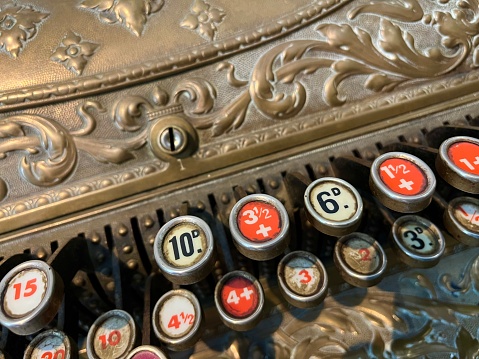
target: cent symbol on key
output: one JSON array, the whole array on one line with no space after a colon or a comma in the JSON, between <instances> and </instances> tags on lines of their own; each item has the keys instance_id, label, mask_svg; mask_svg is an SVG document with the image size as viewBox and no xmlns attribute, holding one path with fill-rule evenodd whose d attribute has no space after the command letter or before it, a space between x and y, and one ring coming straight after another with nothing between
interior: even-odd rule
<instances>
[{"instance_id":1,"label":"cent symbol on key","mask_svg":"<svg viewBox=\"0 0 479 359\"><path fill-rule=\"evenodd\" d=\"M273 205L259 201L253 201L244 205L241 209L238 216L238 226L241 232L248 240L260 242L274 239L281 232L281 220L279 212Z\"/></svg>"},{"instance_id":2,"label":"cent symbol on key","mask_svg":"<svg viewBox=\"0 0 479 359\"><path fill-rule=\"evenodd\" d=\"M463 170L467 172L475 175L479 175L479 145L469 142L461 141L453 144L449 147L447 152L449 157L456 166Z\"/></svg>"},{"instance_id":3,"label":"cent symbol on key","mask_svg":"<svg viewBox=\"0 0 479 359\"><path fill-rule=\"evenodd\" d=\"M239 318L243 318L252 314L256 309L258 305L258 291L253 283L248 278L236 276L238 277L233 277L224 283L221 293L221 298L223 306L229 315Z\"/></svg>"},{"instance_id":4,"label":"cent symbol on key","mask_svg":"<svg viewBox=\"0 0 479 359\"><path fill-rule=\"evenodd\" d=\"M385 184L394 192L404 195L416 195L424 191L427 185L427 178L423 171L415 164L403 158L391 158L384 161L380 166L380 177Z\"/></svg>"}]
</instances>

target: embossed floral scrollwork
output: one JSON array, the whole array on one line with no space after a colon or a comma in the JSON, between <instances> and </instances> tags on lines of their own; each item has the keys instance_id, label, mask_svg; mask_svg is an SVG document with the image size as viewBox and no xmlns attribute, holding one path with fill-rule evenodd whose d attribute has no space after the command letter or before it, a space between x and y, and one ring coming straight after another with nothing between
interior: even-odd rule
<instances>
[{"instance_id":1,"label":"embossed floral scrollwork","mask_svg":"<svg viewBox=\"0 0 479 359\"><path fill-rule=\"evenodd\" d=\"M378 16L379 31L375 36L358 26L325 23L316 27L321 39L315 40L294 40L277 45L262 56L252 70L249 80L237 79L234 73L234 64L220 63L217 70L227 70L227 80L230 85L244 90L233 100L217 111L208 111L203 114L194 113L192 117L195 126L200 129L211 129L214 137L241 127L252 103L265 117L277 120L287 119L300 114L309 95L303 79L319 71L329 71L329 75L323 85L322 93L323 101L331 107L344 105L348 98L340 93L340 85L351 78L364 75L364 89L376 92L388 92L407 82L434 78L450 73L458 68L472 52L473 66L479 65L479 0L456 1L456 9L450 12L435 12L431 15L425 14L418 0L375 1L354 7L348 14L351 20L365 14ZM419 50L411 33L403 29L399 22L419 23L440 36L441 42L431 48Z\"/></svg>"},{"instance_id":2,"label":"embossed floral scrollwork","mask_svg":"<svg viewBox=\"0 0 479 359\"><path fill-rule=\"evenodd\" d=\"M19 166L19 171L24 178L33 184L40 186L49 186L54 185L62 181L65 177L69 175L75 166L77 159L77 154L75 145L72 137L65 128L56 122L49 119L34 115L28 115L18 115L0 120L0 138L6 138L7 140L0 143L0 157L5 157L8 152L15 151L23 151L29 154L21 159ZM43 150L47 159L38 159L29 157ZM26 135L23 128L28 128L35 132L36 135Z\"/></svg>"},{"instance_id":3,"label":"embossed floral scrollwork","mask_svg":"<svg viewBox=\"0 0 479 359\"><path fill-rule=\"evenodd\" d=\"M93 101L87 101L78 107L77 113L82 121L82 128L69 130L54 120L36 115L18 115L5 118L0 120L0 138L4 139L0 144L0 158L5 158L9 152L21 151L27 154L20 160L19 171L22 177L29 182L38 186L53 186L65 180L73 171L78 160L78 150L86 152L99 162L119 164L134 158L133 151L139 149L146 143L148 128L146 126L134 136L125 140L98 139L89 136L94 130L96 126L96 119L91 115L92 110L102 113L106 112L100 103ZM123 124L126 130L136 130L133 126L128 127L130 119L126 116L129 110L125 112L117 108L117 114L125 115L123 119L117 118L117 122Z\"/></svg>"}]
</instances>

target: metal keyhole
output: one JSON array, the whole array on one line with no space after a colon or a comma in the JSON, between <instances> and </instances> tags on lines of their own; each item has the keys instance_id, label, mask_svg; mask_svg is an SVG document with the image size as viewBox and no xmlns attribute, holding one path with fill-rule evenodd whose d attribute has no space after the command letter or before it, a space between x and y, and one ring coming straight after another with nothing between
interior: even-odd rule
<instances>
[{"instance_id":1,"label":"metal keyhole","mask_svg":"<svg viewBox=\"0 0 479 359\"><path fill-rule=\"evenodd\" d=\"M160 137L159 142L164 151L171 153L178 153L184 149L186 145L186 136L183 130L176 127L168 127L161 133Z\"/></svg>"}]
</instances>

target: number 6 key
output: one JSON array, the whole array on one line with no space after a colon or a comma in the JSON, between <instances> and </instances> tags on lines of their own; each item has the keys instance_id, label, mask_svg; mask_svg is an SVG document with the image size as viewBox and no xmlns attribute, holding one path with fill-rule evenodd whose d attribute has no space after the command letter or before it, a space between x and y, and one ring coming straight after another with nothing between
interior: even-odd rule
<instances>
[{"instance_id":1,"label":"number 6 key","mask_svg":"<svg viewBox=\"0 0 479 359\"><path fill-rule=\"evenodd\" d=\"M207 276L214 266L214 242L212 233L207 223L198 217L190 216L181 216L171 220L161 227L155 239L154 246L154 253L155 259L164 276L173 283L180 284L192 284L201 280Z\"/></svg>"},{"instance_id":2,"label":"number 6 key","mask_svg":"<svg viewBox=\"0 0 479 359\"><path fill-rule=\"evenodd\" d=\"M326 234L334 236L341 236L352 232L358 228L362 215L363 205L362 198L354 187L344 180L332 177L324 177L313 182L308 186L305 192L304 197L307 218L316 229Z\"/></svg>"}]
</instances>

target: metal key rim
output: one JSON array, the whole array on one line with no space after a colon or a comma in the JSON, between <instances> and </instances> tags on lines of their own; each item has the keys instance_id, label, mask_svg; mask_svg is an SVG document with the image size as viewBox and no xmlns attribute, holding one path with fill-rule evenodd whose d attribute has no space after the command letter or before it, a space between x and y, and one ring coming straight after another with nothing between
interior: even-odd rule
<instances>
[{"instance_id":1,"label":"metal key rim","mask_svg":"<svg viewBox=\"0 0 479 359\"><path fill-rule=\"evenodd\" d=\"M235 245L242 254L251 259L258 260L266 260L274 258L282 253L289 243L289 216L283 204L277 198L264 194L253 194L242 198L234 205L229 217L229 221L230 231ZM247 203L256 201L265 203L274 207L279 212L281 224L281 229L275 238L265 242L255 242L248 239L242 234L239 228L237 218L240 211Z\"/></svg>"},{"instance_id":2,"label":"metal key rim","mask_svg":"<svg viewBox=\"0 0 479 359\"><path fill-rule=\"evenodd\" d=\"M0 323L18 335L27 335L32 334L40 330L54 318L60 307L62 300L57 300L60 296L63 300L63 282L58 274L45 262L38 260L31 260L22 263L11 270L7 273L0 283L0 299L1 303L0 308ZM11 280L19 273L31 269L36 269L44 273L47 279L47 284L45 293L40 303L36 308L22 316L17 318L9 316L5 311L4 306L4 302L6 291ZM52 300L54 297L56 300Z\"/></svg>"},{"instance_id":3,"label":"metal key rim","mask_svg":"<svg viewBox=\"0 0 479 359\"><path fill-rule=\"evenodd\" d=\"M280 286L280 290L285 293L283 295L288 302L293 305L302 308L308 308L320 304L324 299L327 294L328 284L328 278L326 270L322 262L314 254L304 251L294 251L283 257L278 265L277 272L278 281ZM284 277L284 268L289 261L296 257L302 257L312 262L318 268L321 273L321 280L318 286L319 287L316 293L308 296L304 296L296 293L289 288Z\"/></svg>"},{"instance_id":4,"label":"metal key rim","mask_svg":"<svg viewBox=\"0 0 479 359\"><path fill-rule=\"evenodd\" d=\"M379 199L382 204L391 209L399 212L410 213L418 212L427 207L431 201L436 185L436 180L434 174L427 164L419 158L408 153L400 152L388 152L376 158L373 163L370 170L370 178L369 182L371 190L375 196ZM427 184L425 189L420 194L408 196L398 193L389 188L382 180L379 173L380 166L387 160L396 158L402 159L410 162L417 166L426 177Z\"/></svg>"},{"instance_id":5,"label":"metal key rim","mask_svg":"<svg viewBox=\"0 0 479 359\"><path fill-rule=\"evenodd\" d=\"M123 310L118 309L114 309L107 312L98 317L89 329L87 337L87 353L89 358L96 359L101 359L96 353L94 347L93 341L96 334L96 330L102 326L105 321L113 316L121 317L123 319L128 323L132 335L129 339L129 342L124 354L117 359L124 359L133 348L137 338L136 325L131 315Z\"/></svg>"},{"instance_id":6,"label":"metal key rim","mask_svg":"<svg viewBox=\"0 0 479 359\"><path fill-rule=\"evenodd\" d=\"M392 226L391 232L395 246L399 249L401 259L408 265L421 268L426 268L435 265L440 259L444 253L445 249L445 239L441 231L430 221L422 217L415 215L405 215L397 219ZM399 236L399 230L403 224L409 222L418 222L431 230L437 239L439 245L437 250L431 254L420 254L414 252L405 246Z\"/></svg>"}]
</instances>

